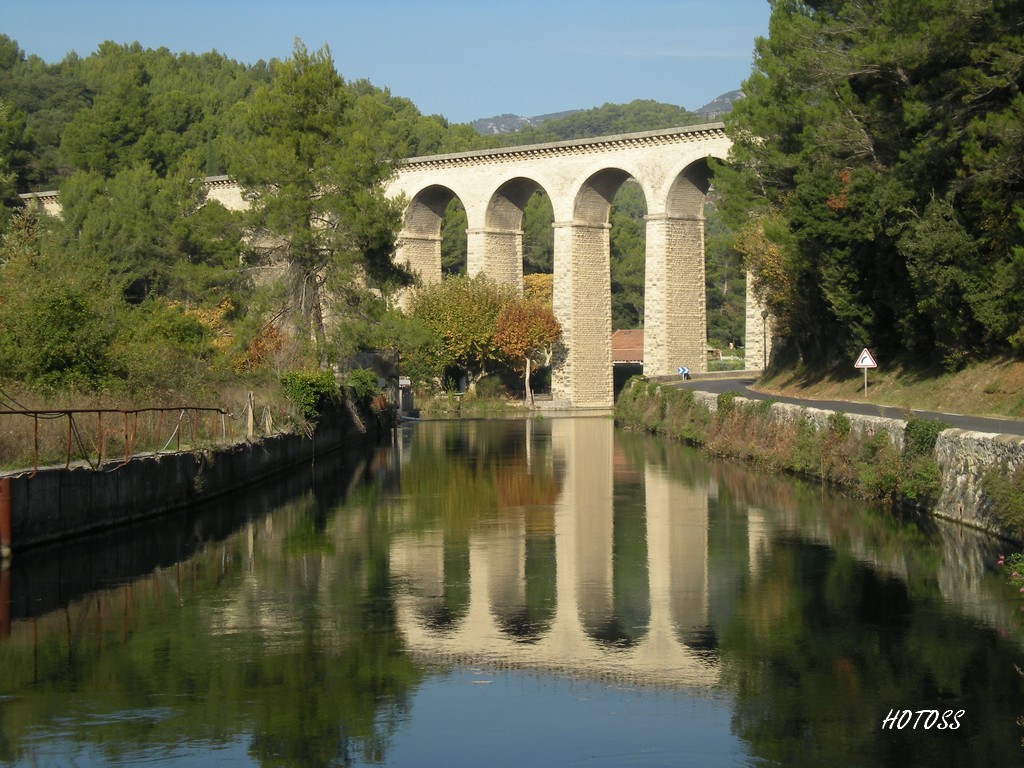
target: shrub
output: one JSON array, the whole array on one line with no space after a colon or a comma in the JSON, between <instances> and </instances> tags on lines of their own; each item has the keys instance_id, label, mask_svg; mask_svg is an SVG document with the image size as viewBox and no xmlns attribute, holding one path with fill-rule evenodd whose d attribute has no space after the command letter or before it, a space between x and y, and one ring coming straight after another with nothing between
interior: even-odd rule
<instances>
[{"instance_id":1,"label":"shrub","mask_svg":"<svg viewBox=\"0 0 1024 768\"><path fill-rule=\"evenodd\" d=\"M899 489L902 500L921 506L925 506L932 502L937 497L941 487L941 476L937 465L930 455L916 457L910 461L903 464Z\"/></svg>"},{"instance_id":2,"label":"shrub","mask_svg":"<svg viewBox=\"0 0 1024 768\"><path fill-rule=\"evenodd\" d=\"M734 391L722 392L717 397L717 407L719 418L726 418L733 410L735 404L734 402L737 397L742 397L741 393Z\"/></svg>"},{"instance_id":3,"label":"shrub","mask_svg":"<svg viewBox=\"0 0 1024 768\"><path fill-rule=\"evenodd\" d=\"M117 374L117 364L111 355L117 327L112 319L85 289L69 285L55 275L53 285L40 285L31 302L20 302L20 296L6 303L0 295L0 326L4 327L0 340L0 363L6 376L36 384L45 389L100 387L108 379Z\"/></svg>"},{"instance_id":4,"label":"shrub","mask_svg":"<svg viewBox=\"0 0 1024 768\"><path fill-rule=\"evenodd\" d=\"M941 485L940 474L933 457L934 448L939 434L950 426L938 420L912 417L907 422L904 433L904 445L900 469L899 495L902 501L924 506L932 502L938 495Z\"/></svg>"},{"instance_id":5,"label":"shrub","mask_svg":"<svg viewBox=\"0 0 1024 768\"><path fill-rule=\"evenodd\" d=\"M849 435L851 431L851 421L845 413L837 412L831 414L828 418L828 426L829 434L840 439L846 439Z\"/></svg>"},{"instance_id":6,"label":"shrub","mask_svg":"<svg viewBox=\"0 0 1024 768\"><path fill-rule=\"evenodd\" d=\"M779 401L771 397L767 398L761 399L752 404L751 409L754 414L763 420L767 421L771 419L771 407Z\"/></svg>"},{"instance_id":7,"label":"shrub","mask_svg":"<svg viewBox=\"0 0 1024 768\"><path fill-rule=\"evenodd\" d=\"M924 419L913 417L908 420L905 430L904 455L906 459L911 460L920 456L931 457L939 434L949 428L949 424L933 419Z\"/></svg>"},{"instance_id":8,"label":"shrub","mask_svg":"<svg viewBox=\"0 0 1024 768\"><path fill-rule=\"evenodd\" d=\"M796 426L796 436L790 460L792 470L796 472L813 475L820 471L822 462L822 444L816 424L802 415Z\"/></svg>"},{"instance_id":9,"label":"shrub","mask_svg":"<svg viewBox=\"0 0 1024 768\"><path fill-rule=\"evenodd\" d=\"M1024 464L1011 470L1006 464L988 468L982 477L982 491L990 503L989 512L1008 529L1016 530L1024 526Z\"/></svg>"},{"instance_id":10,"label":"shrub","mask_svg":"<svg viewBox=\"0 0 1024 768\"><path fill-rule=\"evenodd\" d=\"M888 432L880 429L863 447L857 461L859 482L865 494L870 497L892 502L896 499L900 482L900 458L896 450L892 445Z\"/></svg>"},{"instance_id":11,"label":"shrub","mask_svg":"<svg viewBox=\"0 0 1024 768\"><path fill-rule=\"evenodd\" d=\"M340 391L333 372L329 371L289 371L281 375L281 383L288 397L295 406L302 418L309 422L315 422L324 408L328 403L337 402L340 397Z\"/></svg>"},{"instance_id":12,"label":"shrub","mask_svg":"<svg viewBox=\"0 0 1024 768\"><path fill-rule=\"evenodd\" d=\"M380 391L378 375L371 370L363 368L350 370L346 373L343 386L346 397L353 402L366 403Z\"/></svg>"},{"instance_id":13,"label":"shrub","mask_svg":"<svg viewBox=\"0 0 1024 768\"><path fill-rule=\"evenodd\" d=\"M496 400L502 400L508 397L508 390L500 376L496 375L488 375L478 382L476 388L476 396L481 399Z\"/></svg>"}]
</instances>

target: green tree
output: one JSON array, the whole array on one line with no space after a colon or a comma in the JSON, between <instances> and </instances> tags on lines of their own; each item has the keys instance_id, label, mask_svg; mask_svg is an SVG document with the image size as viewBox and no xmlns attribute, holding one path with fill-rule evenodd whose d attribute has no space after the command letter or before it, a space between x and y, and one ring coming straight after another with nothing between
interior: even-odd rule
<instances>
[{"instance_id":1,"label":"green tree","mask_svg":"<svg viewBox=\"0 0 1024 768\"><path fill-rule=\"evenodd\" d=\"M40 221L34 211L25 211L15 217L0 249L0 369L3 377L23 381L44 389L99 387L118 374L113 345L117 331L116 300L102 274L85 263L67 264L56 244L57 238L44 239L41 231L50 222Z\"/></svg>"},{"instance_id":2,"label":"green tree","mask_svg":"<svg viewBox=\"0 0 1024 768\"><path fill-rule=\"evenodd\" d=\"M144 159L140 151L139 141L147 129L148 88L149 76L140 62L134 61L127 66L111 89L97 96L90 108L79 111L65 129L62 136L61 147L63 156L76 167L108 178Z\"/></svg>"},{"instance_id":3,"label":"green tree","mask_svg":"<svg viewBox=\"0 0 1024 768\"><path fill-rule=\"evenodd\" d=\"M746 282L742 267L742 256L734 245L734 234L725 224L715 205L708 205L706 209L705 234L706 292L708 337L710 342L720 348L726 348L731 344L741 347L744 341L746 301Z\"/></svg>"},{"instance_id":4,"label":"green tree","mask_svg":"<svg viewBox=\"0 0 1024 768\"><path fill-rule=\"evenodd\" d=\"M411 313L437 340L429 354L429 369L433 372L436 382L441 385L445 369L449 367L459 367L468 373L470 390L475 392L475 385L488 373L488 367L502 360L504 356L494 339L501 309L514 298L512 289L480 275L476 277L457 276L418 289L413 297Z\"/></svg>"},{"instance_id":5,"label":"green tree","mask_svg":"<svg viewBox=\"0 0 1024 768\"><path fill-rule=\"evenodd\" d=\"M612 325L614 330L642 328L644 320L646 241L646 202L641 188L635 181L630 180L621 186L614 198L609 216L611 225L610 242L610 256L612 316Z\"/></svg>"},{"instance_id":6,"label":"green tree","mask_svg":"<svg viewBox=\"0 0 1024 768\"><path fill-rule=\"evenodd\" d=\"M17 184L19 191L53 189L64 165L59 150L61 133L75 112L88 105L89 101L85 86L77 75L76 58L72 55L59 65L48 65L35 56L26 56L15 41L4 35L0 35L0 99L9 102L13 111L24 116L24 128L30 154L25 165L17 168L18 174Z\"/></svg>"},{"instance_id":7,"label":"green tree","mask_svg":"<svg viewBox=\"0 0 1024 768\"><path fill-rule=\"evenodd\" d=\"M238 215L227 212L219 203L205 201L196 176L184 170L169 178L161 178L145 164L123 169L107 180L98 173L79 172L67 180L62 191L63 224L68 252L103 266L103 271L125 292L128 299L136 303L152 293L190 301L221 300L221 289L242 279L238 264L242 232Z\"/></svg>"},{"instance_id":8,"label":"green tree","mask_svg":"<svg viewBox=\"0 0 1024 768\"><path fill-rule=\"evenodd\" d=\"M467 238L467 232L468 224L466 211L461 201L457 197L453 197L446 207L441 226L442 248L441 260L442 276L452 276L460 274L466 274L468 249Z\"/></svg>"},{"instance_id":9,"label":"green tree","mask_svg":"<svg viewBox=\"0 0 1024 768\"><path fill-rule=\"evenodd\" d=\"M374 285L404 280L390 261L400 223L400 203L384 198L381 182L389 175L394 157L387 156L376 137L382 115L367 116L357 97L336 71L328 48L311 53L298 41L290 60L272 62L273 79L240 106L243 132L233 148L231 168L251 203L250 218L260 257L285 265L288 274L293 319L314 341L318 364L326 366L328 355L325 319L329 301L328 281L346 285L364 280Z\"/></svg>"},{"instance_id":10,"label":"green tree","mask_svg":"<svg viewBox=\"0 0 1024 768\"><path fill-rule=\"evenodd\" d=\"M1020 120L1023 106L1020 33L1024 7L1002 0L964 4L948 0L930 0L909 4L894 0L865 4L815 1L774 0L768 38L757 40L754 70L726 123L733 143L732 166L719 169L715 182L734 225L741 228L750 210L769 216L780 252L790 294L769 299L802 356L820 361L848 356L867 343L893 357L901 354L955 368L973 356L1007 351L1022 325L1021 297L1005 289L1020 282L1020 267L1011 254L1023 241L1015 212L1024 200Z\"/></svg>"},{"instance_id":11,"label":"green tree","mask_svg":"<svg viewBox=\"0 0 1024 768\"><path fill-rule=\"evenodd\" d=\"M30 141L26 132L24 116L0 97L0 234L4 231L5 226L12 212L21 207L21 201L17 193L24 184L30 160Z\"/></svg>"},{"instance_id":12,"label":"green tree","mask_svg":"<svg viewBox=\"0 0 1024 768\"><path fill-rule=\"evenodd\" d=\"M553 253L554 231L552 226L553 218L553 209L549 196L542 191L536 191L528 200L523 213L523 236L524 274L549 273L553 270Z\"/></svg>"}]
</instances>

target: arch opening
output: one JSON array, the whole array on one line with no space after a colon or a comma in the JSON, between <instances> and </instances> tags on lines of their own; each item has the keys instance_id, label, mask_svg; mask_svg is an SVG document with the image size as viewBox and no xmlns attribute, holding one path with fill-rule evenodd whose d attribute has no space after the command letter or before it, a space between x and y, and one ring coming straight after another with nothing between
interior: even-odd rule
<instances>
[{"instance_id":1,"label":"arch opening","mask_svg":"<svg viewBox=\"0 0 1024 768\"><path fill-rule=\"evenodd\" d=\"M441 268L442 278L466 274L468 269L467 254L467 237L468 221L465 207L459 198L453 196L446 206L441 227Z\"/></svg>"},{"instance_id":2,"label":"arch opening","mask_svg":"<svg viewBox=\"0 0 1024 768\"><path fill-rule=\"evenodd\" d=\"M464 222L464 206L454 191L444 185L431 185L418 192L410 202L406 210L403 228L399 238L399 256L426 284L438 282L444 272L457 273L460 267L459 254L465 252L465 224L459 225L458 218L461 209ZM462 258L463 270L465 259L463 254Z\"/></svg>"},{"instance_id":3,"label":"arch opening","mask_svg":"<svg viewBox=\"0 0 1024 768\"><path fill-rule=\"evenodd\" d=\"M666 212L670 217L692 219L703 219L705 203L711 185L712 171L706 159L702 159L687 166L673 181L666 200Z\"/></svg>"}]
</instances>

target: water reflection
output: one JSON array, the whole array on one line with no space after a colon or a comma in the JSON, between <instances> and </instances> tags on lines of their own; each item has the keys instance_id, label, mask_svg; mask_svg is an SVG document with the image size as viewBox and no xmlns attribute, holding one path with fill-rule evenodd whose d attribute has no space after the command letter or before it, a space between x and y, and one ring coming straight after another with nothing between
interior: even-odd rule
<instances>
[{"instance_id":1,"label":"water reflection","mask_svg":"<svg viewBox=\"0 0 1024 768\"><path fill-rule=\"evenodd\" d=\"M979 534L928 520L901 521L815 487L711 461L682 446L615 430L609 419L418 423L399 430L388 444L328 457L253 494L118 535L19 556L0 582L0 748L4 763L71 762L184 764L228 752L242 764L342 765L390 762L390 750L416 755L417 701L462 679L446 670L485 668L528 673L538 686L557 679L585 680L589 691L673 692L698 710L707 696L729 696L733 733L716 754L746 756L761 765L974 764L1018 759L1022 702L1019 602L990 567L999 545ZM880 725L888 710L964 708L963 727L954 732L885 732ZM639 721L622 721L613 737L620 754L640 756L652 738ZM516 762L544 763L553 743L537 736L508 746ZM574 754L569 729L550 733L567 759L589 754L585 726ZM524 706L550 706L552 722L574 703L538 693ZM664 742L684 755L702 745L678 741L670 726Z\"/></svg>"},{"instance_id":2,"label":"water reflection","mask_svg":"<svg viewBox=\"0 0 1024 768\"><path fill-rule=\"evenodd\" d=\"M398 625L411 650L428 656L545 669L671 685L712 685L718 678L716 667L707 659L708 611L707 494L670 477L663 467L636 467L617 448L612 423L605 419L560 419L530 425L536 438L532 457L535 475L547 476L537 465L546 462L558 493L552 494L549 482L535 485L541 496L520 492L512 502L497 498L492 508L486 491L463 500L480 522L464 537L444 536L449 526L397 535L391 549L391 570L406 586L397 599ZM451 594L461 594L465 601L456 618L442 626L430 620ZM444 486L463 471L449 462L435 466L434 478ZM451 569L446 555L449 547L468 552L468 568ZM481 422L466 428L479 445L481 432L495 427ZM420 499L419 489L408 498ZM420 439L421 429L409 437Z\"/></svg>"}]
</instances>

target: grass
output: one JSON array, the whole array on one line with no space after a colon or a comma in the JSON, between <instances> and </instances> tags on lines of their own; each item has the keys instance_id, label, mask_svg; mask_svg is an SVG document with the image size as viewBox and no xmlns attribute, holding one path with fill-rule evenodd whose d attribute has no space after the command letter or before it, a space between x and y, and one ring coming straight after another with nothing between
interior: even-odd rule
<instances>
[{"instance_id":1,"label":"grass","mask_svg":"<svg viewBox=\"0 0 1024 768\"><path fill-rule=\"evenodd\" d=\"M883 364L868 372L868 391L865 399L863 372L851 368L825 372L796 369L772 371L756 383L753 388L769 394L877 404L910 409L938 411L971 415L1024 419L1024 361L1001 359L976 363L956 373L923 370Z\"/></svg>"}]
</instances>

